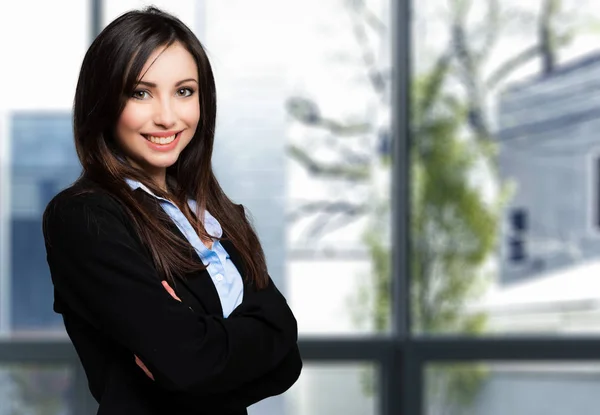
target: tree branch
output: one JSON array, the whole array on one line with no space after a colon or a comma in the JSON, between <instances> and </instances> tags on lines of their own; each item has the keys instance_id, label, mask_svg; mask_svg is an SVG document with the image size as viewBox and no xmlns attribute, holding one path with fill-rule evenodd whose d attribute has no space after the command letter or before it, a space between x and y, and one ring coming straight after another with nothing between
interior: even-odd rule
<instances>
[{"instance_id":1,"label":"tree branch","mask_svg":"<svg viewBox=\"0 0 600 415\"><path fill-rule=\"evenodd\" d=\"M363 11L365 18L366 23L377 33L383 37L387 32L387 27L378 16L375 15L372 11L365 7Z\"/></svg>"},{"instance_id":2,"label":"tree branch","mask_svg":"<svg viewBox=\"0 0 600 415\"><path fill-rule=\"evenodd\" d=\"M363 21L368 25L372 25L378 21L383 25L379 19L365 7L364 3L356 5L351 5L352 12L351 16L353 27L353 32L361 50L362 54L362 58L368 74L368 78L374 91L382 98L387 86L387 77L375 66L375 56L369 45Z\"/></svg>"},{"instance_id":3,"label":"tree branch","mask_svg":"<svg viewBox=\"0 0 600 415\"><path fill-rule=\"evenodd\" d=\"M367 212L367 208L366 204L360 204L343 201L310 201L298 207L292 212L287 215L286 220L292 222L294 222L307 215L323 212L330 214L337 214L341 213L347 215L360 215Z\"/></svg>"},{"instance_id":4,"label":"tree branch","mask_svg":"<svg viewBox=\"0 0 600 415\"><path fill-rule=\"evenodd\" d=\"M544 75L552 72L554 68L556 59L556 51L557 47L556 42L556 34L552 27L554 20L560 11L561 5L560 0L544 0L538 28L539 32L539 41Z\"/></svg>"},{"instance_id":5,"label":"tree branch","mask_svg":"<svg viewBox=\"0 0 600 415\"><path fill-rule=\"evenodd\" d=\"M531 61L543 52L543 45L537 44L527 48L503 63L494 71L492 73L485 84L489 91L495 88L511 74L518 69ZM572 39L572 34L562 35L556 38L556 47L561 47L567 45Z\"/></svg>"},{"instance_id":6,"label":"tree branch","mask_svg":"<svg viewBox=\"0 0 600 415\"><path fill-rule=\"evenodd\" d=\"M487 0L488 8L484 26L484 36L485 38L481 48L476 54L476 58L478 62L481 62L488 57L495 46L497 42L501 27L500 26L500 9L498 0Z\"/></svg>"},{"instance_id":7,"label":"tree branch","mask_svg":"<svg viewBox=\"0 0 600 415\"><path fill-rule=\"evenodd\" d=\"M360 211L357 210L334 214L335 213L329 213L321 212L320 217L313 221L312 225L308 228L307 232L308 236L304 239L309 242L311 239L317 239L327 232L331 232L344 226L346 226L350 223L356 220L361 216L360 213L366 213L366 208ZM338 215L338 218L332 218L333 215Z\"/></svg>"},{"instance_id":8,"label":"tree branch","mask_svg":"<svg viewBox=\"0 0 600 415\"><path fill-rule=\"evenodd\" d=\"M343 137L346 136L354 136L371 132L372 126L370 123L366 123L344 124L331 119L326 118L322 118L320 123L315 126L321 127L328 130L333 134Z\"/></svg>"},{"instance_id":9,"label":"tree branch","mask_svg":"<svg viewBox=\"0 0 600 415\"><path fill-rule=\"evenodd\" d=\"M434 104L438 99L442 90L443 82L445 81L452 58L452 52L449 47L447 51L439 56L435 63L430 76L428 76L428 81L425 87L425 92L422 99L417 104L415 131L419 131L422 125L428 118L429 113Z\"/></svg>"},{"instance_id":10,"label":"tree branch","mask_svg":"<svg viewBox=\"0 0 600 415\"><path fill-rule=\"evenodd\" d=\"M318 162L311 158L306 151L295 145L289 145L287 148L289 155L294 159L305 166L308 172L312 174L317 174L324 177L337 178L354 181L364 181L370 177L369 164L357 165L345 165L341 164L333 165L326 165Z\"/></svg>"},{"instance_id":11,"label":"tree branch","mask_svg":"<svg viewBox=\"0 0 600 415\"><path fill-rule=\"evenodd\" d=\"M350 124L344 124L334 120L322 116L318 105L313 101L309 99L301 97L291 97L286 100L285 106L288 113L297 120L303 124L313 127L326 129L331 133L341 137L350 136L354 136L371 132L372 126L369 122L361 122Z\"/></svg>"},{"instance_id":12,"label":"tree branch","mask_svg":"<svg viewBox=\"0 0 600 415\"><path fill-rule=\"evenodd\" d=\"M460 65L463 71L463 84L467 92L468 108L468 123L471 128L479 140L489 140L491 137L491 131L485 109L485 91L480 84L480 70L479 65L474 58L467 40L467 35L465 27L466 16L459 13L462 9L464 14L469 9L463 6L457 8L456 13L452 26L452 37L454 44L455 54Z\"/></svg>"}]
</instances>

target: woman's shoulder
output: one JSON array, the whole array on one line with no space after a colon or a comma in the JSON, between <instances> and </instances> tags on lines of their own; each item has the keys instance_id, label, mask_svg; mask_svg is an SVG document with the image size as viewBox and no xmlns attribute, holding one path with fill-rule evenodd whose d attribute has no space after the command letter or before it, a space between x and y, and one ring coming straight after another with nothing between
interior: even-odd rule
<instances>
[{"instance_id":1,"label":"woman's shoulder","mask_svg":"<svg viewBox=\"0 0 600 415\"><path fill-rule=\"evenodd\" d=\"M56 196L53 197L46 207L43 214L44 222L57 218L64 218L68 217L75 220L82 217L88 220L90 216L115 216L121 218L125 218L125 213L120 202L118 202L114 196L100 186L89 179L85 178L80 178L75 183L59 192Z\"/></svg>"},{"instance_id":2,"label":"woman's shoulder","mask_svg":"<svg viewBox=\"0 0 600 415\"><path fill-rule=\"evenodd\" d=\"M57 240L70 239L73 243L91 247L95 242L118 235L120 237L133 234L131 221L121 203L107 191L96 185L87 181L78 181L59 193L49 202L44 211L42 221L42 230L47 248L54 245Z\"/></svg>"}]
</instances>

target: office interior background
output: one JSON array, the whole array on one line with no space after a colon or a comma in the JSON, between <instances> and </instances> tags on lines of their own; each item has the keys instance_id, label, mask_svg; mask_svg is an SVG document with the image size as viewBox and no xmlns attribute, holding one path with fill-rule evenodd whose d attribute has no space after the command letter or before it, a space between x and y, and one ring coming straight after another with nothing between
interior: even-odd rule
<instances>
[{"instance_id":1,"label":"office interior background","mask_svg":"<svg viewBox=\"0 0 600 415\"><path fill-rule=\"evenodd\" d=\"M267 257L270 272L297 315L304 366L301 378L288 392L250 407L250 414L439 415L595 414L600 386L600 109L600 7L591 0L418 0L159 0L25 0L0 2L0 216L0 415L75 415L95 413L95 405L75 353L52 306L53 293L41 233L41 213L50 199L79 176L80 167L73 148L71 105L80 64L92 39L106 24L125 11L153 4L175 14L191 27L207 48L215 73L219 108L214 157L215 172L228 195L251 212Z\"/></svg>"}]
</instances>

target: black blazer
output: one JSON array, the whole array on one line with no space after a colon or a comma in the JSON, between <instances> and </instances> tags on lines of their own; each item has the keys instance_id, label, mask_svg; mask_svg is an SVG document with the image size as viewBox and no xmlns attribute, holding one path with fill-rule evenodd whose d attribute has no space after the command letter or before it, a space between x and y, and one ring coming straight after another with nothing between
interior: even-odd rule
<instances>
[{"instance_id":1,"label":"black blazer","mask_svg":"<svg viewBox=\"0 0 600 415\"><path fill-rule=\"evenodd\" d=\"M298 379L302 366L297 344L297 322L285 299L271 280L267 288L261 291L244 281L243 302L225 319L216 289L206 270L189 275L177 276L175 290L182 302L175 300L162 286L149 252L138 237L121 203L86 178L60 193L49 203L44 213L44 234L48 262L54 287L54 311L62 314L66 330L77 352L87 376L90 391L99 404L98 415L209 415L247 415L246 407L267 397L283 393ZM243 277L244 266L238 252L229 240L221 241ZM135 364L134 353L141 359L154 376L154 382ZM173 222L172 231L184 237Z\"/></svg>"}]
</instances>

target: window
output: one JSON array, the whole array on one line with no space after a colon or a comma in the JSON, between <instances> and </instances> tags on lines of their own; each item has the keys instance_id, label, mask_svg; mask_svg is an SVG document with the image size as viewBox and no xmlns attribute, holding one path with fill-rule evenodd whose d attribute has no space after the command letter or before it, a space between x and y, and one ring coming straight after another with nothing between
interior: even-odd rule
<instances>
[{"instance_id":1,"label":"window","mask_svg":"<svg viewBox=\"0 0 600 415\"><path fill-rule=\"evenodd\" d=\"M600 6L590 0L564 0L558 8L543 0L531 2L496 2L292 0L198 0L172 3L207 45L214 63L221 105L215 152L217 174L227 193L250 208L265 246L270 268L297 313L305 369L299 382L283 397L249 408L252 415L332 413L362 414L526 414L541 410L546 414L594 413L594 403L584 400L597 386L596 364L600 359L598 291L599 246L581 245L586 261L564 261L547 239L538 245L552 253L536 262L528 238L539 221L550 231L580 228L584 215L570 213L583 208L586 190L576 186L586 181L567 176L559 190L551 173L581 172L581 154L588 154L595 137L581 133L596 122L600 72L596 72L598 35L584 31L591 16L600 17ZM0 79L0 126L0 333L38 331L37 337L0 342L0 366L35 382L24 387L39 386L37 374L50 362L66 370L51 369L52 390L60 413L95 414L95 404L86 389L85 378L68 341L50 342L40 331L55 324L46 313L48 305L14 304L9 301L17 294L29 302L46 301L50 287L39 283L42 251L34 234L41 205L76 173L67 153L55 175L27 181L28 138L44 131L58 141L71 139L66 126L76 71L89 40L89 26L98 28L126 9L150 2L135 1L45 2L29 1L11 4L24 19L8 18L0 5L0 44L8 51L10 76ZM74 68L61 75L53 65L41 72L53 94L22 94L23 80L39 73L39 54L22 51L51 51L56 44L66 44L60 67ZM539 25L554 31L560 20L576 37L529 60L505 60L543 42ZM513 263L532 262L528 280L508 283L499 277L499 242ZM600 227L600 156L593 159L593 214L585 226ZM508 177L534 202L548 204L536 211L529 202L502 193ZM17 23L29 19L48 37L13 36ZM0 402L15 391L4 370L0 370ZM41 387L33 399L44 405L48 390ZM32 265L20 258L25 249L34 251ZM38 19L28 12L33 5L44 8ZM563 116L572 121L568 126L555 124ZM566 391L577 400L558 399ZM354 308L362 326L347 312ZM236 163L227 163L229 154L236 154ZM13 267L23 278L15 283ZM544 156L544 169L534 162ZM36 362L31 371L24 362ZM546 197L562 190L559 198ZM504 211L497 206L517 206Z\"/></svg>"},{"instance_id":2,"label":"window","mask_svg":"<svg viewBox=\"0 0 600 415\"><path fill-rule=\"evenodd\" d=\"M527 237L527 211L523 208L513 208L510 213L509 228L507 237L508 239L508 256L510 261L514 263L521 263L527 259L526 241Z\"/></svg>"}]
</instances>

